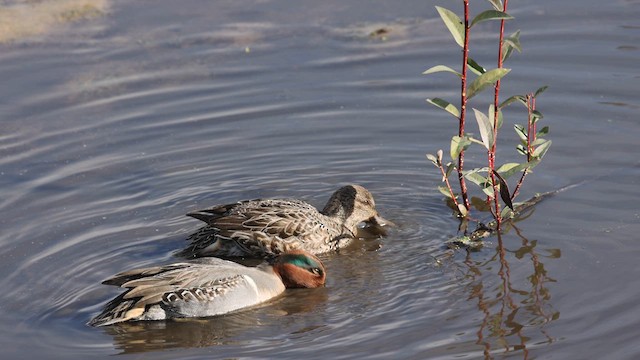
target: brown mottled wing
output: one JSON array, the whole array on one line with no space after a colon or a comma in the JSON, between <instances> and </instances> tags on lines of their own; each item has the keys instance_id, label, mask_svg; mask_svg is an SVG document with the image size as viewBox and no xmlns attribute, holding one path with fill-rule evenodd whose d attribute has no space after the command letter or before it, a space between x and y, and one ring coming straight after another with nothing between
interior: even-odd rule
<instances>
[{"instance_id":1,"label":"brown mottled wing","mask_svg":"<svg viewBox=\"0 0 640 360\"><path fill-rule=\"evenodd\" d=\"M295 237L303 239L316 232L321 230L324 225L320 220L316 209L312 206L304 202L296 200L263 200L258 202L252 202L238 208L230 214L215 221L215 226L220 229L223 234L231 235L235 232L241 232L245 231L256 232L260 232L282 238Z\"/></svg>"},{"instance_id":2,"label":"brown mottled wing","mask_svg":"<svg viewBox=\"0 0 640 360\"><path fill-rule=\"evenodd\" d=\"M188 215L206 222L215 232L217 238L233 240L237 245L248 253L275 252L284 251L281 244L286 243L292 247L299 247L299 242L311 242L311 236L317 236L323 238L338 236L339 234L332 234L322 219L316 208L305 202L293 199L260 199L256 200L245 201L230 205L224 205L188 214Z\"/></svg>"}]
</instances>

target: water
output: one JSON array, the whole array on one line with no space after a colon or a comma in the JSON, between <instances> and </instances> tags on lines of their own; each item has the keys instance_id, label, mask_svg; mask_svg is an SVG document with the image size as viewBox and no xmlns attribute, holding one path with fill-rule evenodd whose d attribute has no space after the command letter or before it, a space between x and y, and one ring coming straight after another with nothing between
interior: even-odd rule
<instances>
[{"instance_id":1,"label":"water","mask_svg":"<svg viewBox=\"0 0 640 360\"><path fill-rule=\"evenodd\" d=\"M270 1L195 1L49 2L65 9L93 5L98 9L82 20L59 21L56 6L46 9L50 26L0 45L0 185L3 190L0 199L0 340L3 358L106 358L112 355L153 351L154 358L264 358L268 357L395 358L638 358L640 272L636 266L640 231L637 102L640 31L638 1L520 1L510 5L516 18L507 31L522 29L523 54L516 54L508 64L514 69L503 83L504 95L551 86L537 103L551 129L552 148L543 162L526 180L522 197L589 180L538 205L532 215L499 240L493 237L480 252L451 252L442 243L455 234L457 225L435 188L440 178L423 154L448 147L448 139L455 132L453 119L423 102L428 97L456 98L450 75L420 76L426 68L441 63L456 67L458 50L437 17L433 5L455 6L434 1L268 2ZM170 261L199 223L183 214L202 207L256 197L293 196L322 206L332 191L346 183L361 183L373 192L382 215L400 225L384 239L365 241L343 252L323 256L330 276L325 289L296 291L258 308L214 319L147 323L96 329L84 325L118 290L99 283L117 271ZM487 64L496 24L484 23L477 28L474 58ZM505 162L516 160L509 145L499 155ZM479 166L484 157L478 152L468 158L469 166ZM390 31L383 38L368 35L382 28ZM514 141L507 126L502 141ZM521 113L506 113L510 122Z\"/></svg>"}]
</instances>

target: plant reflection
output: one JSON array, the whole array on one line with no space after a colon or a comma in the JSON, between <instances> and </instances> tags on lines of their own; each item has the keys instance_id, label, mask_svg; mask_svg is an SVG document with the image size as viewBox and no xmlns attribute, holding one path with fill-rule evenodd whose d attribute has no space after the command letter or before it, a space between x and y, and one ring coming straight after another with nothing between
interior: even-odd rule
<instances>
[{"instance_id":1,"label":"plant reflection","mask_svg":"<svg viewBox=\"0 0 640 360\"><path fill-rule=\"evenodd\" d=\"M544 325L559 318L559 313L550 305L551 294L545 284L556 281L548 276L541 258L557 258L561 256L559 248L546 250L547 255L541 255L535 240L528 240L517 227L513 226L514 233L521 241L521 247L514 251L508 250L503 239L507 235L498 235L496 253L487 261L481 262L473 261L469 252L464 262L467 267L466 277L471 280L469 287L469 300L476 299L478 308L484 316L477 331L477 344L482 346L485 359L491 359L493 353L500 351L510 352L521 351L524 359L529 359L532 341L537 344L554 342L554 338L546 332ZM512 272L510 263L515 260L530 260L530 268L517 263L516 272ZM495 265L499 265L495 276ZM536 333L542 334L542 340Z\"/></svg>"}]
</instances>

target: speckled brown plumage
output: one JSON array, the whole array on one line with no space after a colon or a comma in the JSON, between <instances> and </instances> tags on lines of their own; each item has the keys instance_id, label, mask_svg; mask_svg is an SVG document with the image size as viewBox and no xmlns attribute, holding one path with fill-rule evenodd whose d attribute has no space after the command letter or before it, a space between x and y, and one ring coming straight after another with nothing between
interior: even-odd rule
<instances>
[{"instance_id":1,"label":"speckled brown plumage","mask_svg":"<svg viewBox=\"0 0 640 360\"><path fill-rule=\"evenodd\" d=\"M355 239L358 225L363 222L384 226L392 224L378 215L373 197L367 189L358 185L347 185L334 192L323 209L319 211L313 206L301 200L289 199L259 199L242 201L232 204L221 205L187 214L208 224L189 237L190 245L178 254L184 257L215 256L222 257L267 257L279 254L292 249L301 249L313 254L323 253L347 246Z\"/></svg>"}]
</instances>

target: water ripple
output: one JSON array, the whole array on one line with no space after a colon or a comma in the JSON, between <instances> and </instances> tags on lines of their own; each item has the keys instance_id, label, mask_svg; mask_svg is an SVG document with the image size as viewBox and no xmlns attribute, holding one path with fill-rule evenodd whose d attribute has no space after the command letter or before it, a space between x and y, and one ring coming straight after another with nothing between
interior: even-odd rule
<instances>
[{"instance_id":1,"label":"water ripple","mask_svg":"<svg viewBox=\"0 0 640 360\"><path fill-rule=\"evenodd\" d=\"M505 235L503 252L494 238L479 252L452 251L442 246L458 226L435 187L441 179L423 155L450 147L451 117L430 109L423 98L438 96L451 98L459 91L443 76L423 77L419 74L431 65L449 63L456 49L434 11L426 19L412 18L418 9L433 9L427 4L313 3L281 5L260 1L242 9L228 2L187 3L179 9L159 2L151 12L146 4L124 1L107 20L84 24L52 39L2 46L0 74L12 91L4 91L0 137L0 227L0 267L4 324L2 348L10 356L31 348L33 357L54 354L68 358L181 348L181 358L205 358L213 349L222 357L329 356L337 358L437 358L523 355L523 347L534 356L590 354L589 344L606 337L612 345L602 348L623 358L632 343L637 275L622 266L633 262L638 215L628 205L637 193L637 168L627 166L637 146L636 101L633 90L634 52L619 50L637 42L633 26L608 26L604 18L632 24L630 4L609 4L599 16L576 17L571 4L543 2L528 3L514 14L527 31L525 53L509 60L524 71L509 73L515 90L549 80L551 96L543 100L558 130L557 150L531 178L532 189L548 189L604 171L613 173L543 206L542 210ZM99 283L120 270L175 261L174 253L201 223L183 215L191 210L253 197L298 197L321 207L337 186L358 182L371 190L381 213L399 225L384 238L364 240L337 254L322 255L329 275L326 289L293 291L259 308L214 319L133 324L103 329L89 329L83 324L120 290ZM475 35L480 44L491 40L493 23L480 24ZM482 153L467 159L468 167L484 162ZM175 352L155 351L156 358L175 357ZM519 116L515 110L507 109L504 116ZM374 16L372 6L386 11Z\"/></svg>"}]
</instances>

